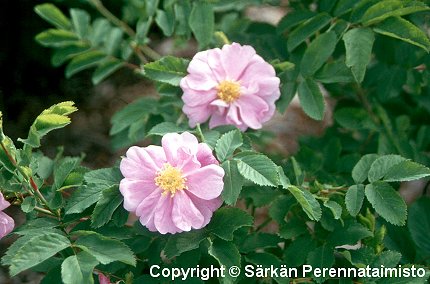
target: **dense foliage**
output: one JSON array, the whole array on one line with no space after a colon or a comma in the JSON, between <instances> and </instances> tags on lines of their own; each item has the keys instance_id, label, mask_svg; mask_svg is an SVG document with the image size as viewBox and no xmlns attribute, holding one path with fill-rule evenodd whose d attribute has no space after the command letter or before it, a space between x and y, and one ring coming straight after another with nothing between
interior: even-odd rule
<instances>
[{"instance_id":1,"label":"dense foliage","mask_svg":"<svg viewBox=\"0 0 430 284\"><path fill-rule=\"evenodd\" d=\"M153 97L143 96L113 115L110 133L113 149L124 149L142 141L157 146L165 134L189 132L208 145L224 171L223 206L215 211L208 225L202 228L174 234L162 234L150 231L138 221L131 224L119 188L123 176L118 163L110 168L90 169L81 165L84 158L63 156L61 149L55 157L48 157L38 150L46 134L71 123L70 115L77 110L73 102L63 102L48 108L35 119L26 138L13 141L7 136L0 117L0 188L6 199L26 213L27 221L11 233L19 236L1 259L13 276L27 269L45 273L42 283L93 283L107 276L111 282L122 280L126 283L171 283L171 276L155 278L150 276L150 267L158 265L159 269L222 266L243 268L249 264L304 269L303 264L321 268L342 267L425 267L425 277L362 277L337 279L309 274L304 277L277 277L263 281L281 283L325 282L360 283L425 283L430 275L430 199L423 196L408 207L398 191L399 187L410 181L421 179L427 181L430 174L430 42L429 38L430 8L422 1L396 0L350 0L288 1L288 12L276 26L247 19L243 14L249 5L283 6L277 1L205 0L123 1L121 15L114 15L98 0L89 0L65 14L52 4L42 4L35 7L35 13L54 26L36 36L38 43L52 49L52 66L66 65L66 78L92 67L92 82L97 85L121 68L129 68L136 74L154 82L159 96ZM265 130L241 130L232 125L210 128L207 122L190 127L188 118L183 112L181 81L186 75L190 60L169 55L162 57L151 46L156 37L174 39L178 47L197 42L199 51L235 42L253 47L262 58L273 66L280 81L281 97L276 103L277 111L284 113L297 92L303 111L313 120L322 120L328 108L322 87L335 102L334 121L322 137L301 138L299 152L289 157L268 149L275 134ZM239 275L208 279L197 277L186 280L193 283L209 282L242 283L262 281L259 277L247 278L243 272Z\"/></svg>"}]
</instances>

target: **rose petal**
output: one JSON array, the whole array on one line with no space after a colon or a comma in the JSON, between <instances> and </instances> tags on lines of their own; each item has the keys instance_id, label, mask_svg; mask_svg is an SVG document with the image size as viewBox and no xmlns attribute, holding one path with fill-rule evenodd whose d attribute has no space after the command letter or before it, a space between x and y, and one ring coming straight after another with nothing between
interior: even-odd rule
<instances>
[{"instance_id":1,"label":"rose petal","mask_svg":"<svg viewBox=\"0 0 430 284\"><path fill-rule=\"evenodd\" d=\"M154 181L150 182L139 180L132 180L127 178L123 178L120 182L119 188L121 193L124 197L124 208L129 211L135 211L140 203L152 193L157 190L157 186L156 186Z\"/></svg>"},{"instance_id":2,"label":"rose petal","mask_svg":"<svg viewBox=\"0 0 430 284\"><path fill-rule=\"evenodd\" d=\"M13 229L15 224L13 219L5 213L4 212L0 212L0 239L2 238L11 232L12 232Z\"/></svg>"},{"instance_id":3,"label":"rose petal","mask_svg":"<svg viewBox=\"0 0 430 284\"><path fill-rule=\"evenodd\" d=\"M1 192L0 193L0 211L5 209L10 206L10 203L6 200Z\"/></svg>"},{"instance_id":4,"label":"rose petal","mask_svg":"<svg viewBox=\"0 0 430 284\"><path fill-rule=\"evenodd\" d=\"M208 165L197 170L184 176L187 178L187 186L189 191L196 196L202 199L207 200L213 199L219 196L223 190L224 182L223 184L224 170L220 166L214 165Z\"/></svg>"},{"instance_id":5,"label":"rose petal","mask_svg":"<svg viewBox=\"0 0 430 284\"><path fill-rule=\"evenodd\" d=\"M209 223L214 211L218 209L222 204L223 203L221 199L222 198L217 198L209 200L204 200L199 198L195 196L191 193L190 192L186 192L188 196L203 216L204 217L204 221L202 225L202 227L206 226Z\"/></svg>"},{"instance_id":6,"label":"rose petal","mask_svg":"<svg viewBox=\"0 0 430 284\"><path fill-rule=\"evenodd\" d=\"M156 228L161 234L182 232L175 225L172 220L173 198L168 195L162 195L159 201L155 210L154 217L154 224Z\"/></svg>"},{"instance_id":7,"label":"rose petal","mask_svg":"<svg viewBox=\"0 0 430 284\"><path fill-rule=\"evenodd\" d=\"M160 168L165 161L165 157L161 147L158 146L146 147L150 149L133 146L126 152L126 157L121 160L120 167L121 172L124 177L128 178L144 180L149 181L154 179L156 173Z\"/></svg>"},{"instance_id":8,"label":"rose petal","mask_svg":"<svg viewBox=\"0 0 430 284\"><path fill-rule=\"evenodd\" d=\"M250 46L242 46L236 43L229 45L224 45L222 49L221 60L223 66L226 73L227 79L238 81L249 63L256 53L254 49Z\"/></svg>"},{"instance_id":9,"label":"rose petal","mask_svg":"<svg viewBox=\"0 0 430 284\"><path fill-rule=\"evenodd\" d=\"M201 228L204 222L204 217L196 207L184 191L180 191L175 194L173 200L174 200L173 204L172 217L173 222L175 226L184 231L190 231L192 228L197 229Z\"/></svg>"},{"instance_id":10,"label":"rose petal","mask_svg":"<svg viewBox=\"0 0 430 284\"><path fill-rule=\"evenodd\" d=\"M218 165L219 163L216 159L212 153L212 151L209 146L205 143L200 143L198 146L197 159L200 163L202 168L203 167L211 164L215 164Z\"/></svg>"}]
</instances>

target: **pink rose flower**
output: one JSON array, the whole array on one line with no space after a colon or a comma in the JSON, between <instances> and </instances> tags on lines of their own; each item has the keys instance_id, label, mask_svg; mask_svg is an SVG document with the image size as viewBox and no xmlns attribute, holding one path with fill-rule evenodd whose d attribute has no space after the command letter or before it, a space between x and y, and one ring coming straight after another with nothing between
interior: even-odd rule
<instances>
[{"instance_id":1,"label":"pink rose flower","mask_svg":"<svg viewBox=\"0 0 430 284\"><path fill-rule=\"evenodd\" d=\"M98 279L100 284L111 284L109 277L105 276L103 273L99 273L98 275Z\"/></svg>"},{"instance_id":2,"label":"pink rose flower","mask_svg":"<svg viewBox=\"0 0 430 284\"><path fill-rule=\"evenodd\" d=\"M230 45L224 45L222 49L217 48L199 52L192 59L187 70L189 74L181 80L180 85L184 93L182 98L184 102L183 111L188 117L190 126L194 128L197 123L203 123L210 118L209 127L211 128L221 125L235 125L244 132L248 127L255 129L260 129L263 123L268 121L273 115L275 110L275 102L280 96L280 81L275 72L274 68L255 52L254 47L234 43Z\"/></svg>"},{"instance_id":3,"label":"pink rose flower","mask_svg":"<svg viewBox=\"0 0 430 284\"><path fill-rule=\"evenodd\" d=\"M204 143L198 143L197 137L187 132L181 134L171 133L162 136L162 146L132 147L128 150L120 165L120 169L124 177L120 183L120 190L124 198L124 208L138 216L141 223L151 231L157 231L162 234L179 232L202 228L208 224L214 211L220 207L222 203L220 196L223 189L223 181L224 171L219 165L208 145Z\"/></svg>"},{"instance_id":4,"label":"pink rose flower","mask_svg":"<svg viewBox=\"0 0 430 284\"><path fill-rule=\"evenodd\" d=\"M10 203L4 199L3 195L0 191L0 239L7 235L8 234L13 230L14 226L14 220L9 216L3 212L2 211L11 205L10 204Z\"/></svg>"}]
</instances>

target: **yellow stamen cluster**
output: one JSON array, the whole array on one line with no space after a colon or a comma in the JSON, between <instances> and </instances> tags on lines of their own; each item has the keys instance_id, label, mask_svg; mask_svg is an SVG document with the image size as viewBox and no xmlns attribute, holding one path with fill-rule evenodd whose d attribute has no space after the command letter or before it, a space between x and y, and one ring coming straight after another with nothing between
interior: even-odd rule
<instances>
[{"instance_id":1,"label":"yellow stamen cluster","mask_svg":"<svg viewBox=\"0 0 430 284\"><path fill-rule=\"evenodd\" d=\"M230 103L236 100L240 97L240 85L238 82L226 80L220 83L217 87L218 92L217 93L218 98L226 102L226 103Z\"/></svg>"},{"instance_id":2,"label":"yellow stamen cluster","mask_svg":"<svg viewBox=\"0 0 430 284\"><path fill-rule=\"evenodd\" d=\"M172 166L168 163L166 163L161 170L157 172L157 175L154 180L156 185L162 189L164 195L170 193L171 197L175 196L176 191L187 189L186 183L187 179L182 176L182 171Z\"/></svg>"}]
</instances>

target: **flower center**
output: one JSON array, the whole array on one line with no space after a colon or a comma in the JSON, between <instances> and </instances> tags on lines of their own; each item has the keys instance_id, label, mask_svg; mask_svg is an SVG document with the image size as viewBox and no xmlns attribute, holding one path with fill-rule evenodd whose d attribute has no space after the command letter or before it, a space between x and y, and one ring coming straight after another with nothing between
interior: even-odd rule
<instances>
[{"instance_id":1,"label":"flower center","mask_svg":"<svg viewBox=\"0 0 430 284\"><path fill-rule=\"evenodd\" d=\"M170 193L172 198L176 192L176 191L180 190L187 189L186 182L187 179L182 176L182 171L172 166L168 163L165 163L162 169L156 173L157 175L154 180L156 185L160 187L163 191L163 194L167 194Z\"/></svg>"},{"instance_id":2,"label":"flower center","mask_svg":"<svg viewBox=\"0 0 430 284\"><path fill-rule=\"evenodd\" d=\"M224 80L217 87L218 92L217 94L218 98L226 102L226 103L230 103L236 100L240 97L240 85L239 83L234 81Z\"/></svg>"}]
</instances>

